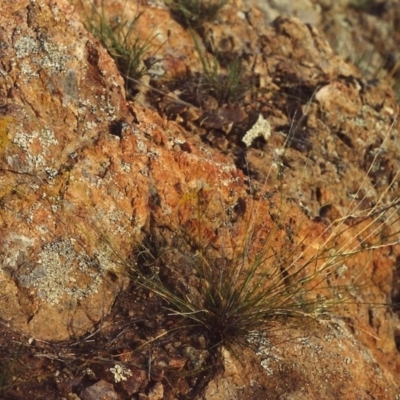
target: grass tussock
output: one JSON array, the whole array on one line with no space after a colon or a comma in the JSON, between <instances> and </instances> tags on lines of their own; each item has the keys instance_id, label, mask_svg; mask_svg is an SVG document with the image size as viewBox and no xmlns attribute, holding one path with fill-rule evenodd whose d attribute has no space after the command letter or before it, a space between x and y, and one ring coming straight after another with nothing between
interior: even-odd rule
<instances>
[{"instance_id":1,"label":"grass tussock","mask_svg":"<svg viewBox=\"0 0 400 400\"><path fill-rule=\"evenodd\" d=\"M130 266L133 279L140 285L161 298L170 314L181 319L185 327L194 327L203 331L208 338L211 348L223 346L230 348L236 345L247 346L246 338L249 332L266 329L276 320L308 316L317 317L324 313L337 311L356 301L363 280L362 275L374 250L398 243L398 232L392 232L386 228L398 222L398 201L383 205L379 203L367 210L361 210L363 198L359 201L354 200L347 215L330 223L320 221L318 229L301 238L301 225L305 220L296 217L292 212L293 205L286 199L282 191L264 200L246 204L247 213L232 217L232 212L239 204L225 204L217 199L214 190L200 189L183 196L179 211L180 225L171 240L164 241L151 237L148 244L138 250L135 263ZM355 256L366 263L346 274L349 261ZM212 207L219 202L221 206L219 211Z\"/></svg>"},{"instance_id":2,"label":"grass tussock","mask_svg":"<svg viewBox=\"0 0 400 400\"><path fill-rule=\"evenodd\" d=\"M250 80L245 77L241 61L239 57L234 58L233 61L228 63L225 69L221 68L221 63L218 55L209 55L206 51L202 51L199 44L193 35L195 46L202 68L202 73L198 83L198 91L204 94L205 93L215 98L219 105L221 106L225 104L235 103L242 99L250 89L250 84L245 82Z\"/></svg>"},{"instance_id":3,"label":"grass tussock","mask_svg":"<svg viewBox=\"0 0 400 400\"><path fill-rule=\"evenodd\" d=\"M152 37L143 39L137 35L136 30L137 23L143 13L138 12L132 21L128 21L121 16L110 20L105 14L103 1L99 11L93 3L91 9L87 14L87 18L85 23L86 29L96 37L114 60L121 74L125 81L125 87L128 98L133 98L137 92L136 83L141 80L151 67L151 63L145 63L145 56L150 52Z\"/></svg>"}]
</instances>

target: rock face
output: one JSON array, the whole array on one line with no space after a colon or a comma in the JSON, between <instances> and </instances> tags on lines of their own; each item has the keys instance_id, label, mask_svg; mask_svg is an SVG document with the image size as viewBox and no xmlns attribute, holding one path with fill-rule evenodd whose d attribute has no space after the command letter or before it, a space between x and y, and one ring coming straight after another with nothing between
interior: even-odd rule
<instances>
[{"instance_id":1,"label":"rock face","mask_svg":"<svg viewBox=\"0 0 400 400\"><path fill-rule=\"evenodd\" d=\"M125 129L123 118L127 113L122 80L109 56L88 35L73 13L73 7L66 2L48 2L20 1L3 3L1 12L5 22L1 27L2 58L1 95L1 200L1 302L2 318L24 332L43 339L59 340L84 332L110 308L116 294L123 285L123 279L115 274L119 268L109 255L110 251L101 249L102 240L96 228L101 226L103 235L122 248L143 225L147 217L146 207L147 181L140 173L131 180L133 163L140 169L146 155L146 149L138 150L133 134L130 130L131 144L137 155L122 156L120 132ZM129 185L121 184L120 179L129 178Z\"/></svg>"},{"instance_id":2,"label":"rock face","mask_svg":"<svg viewBox=\"0 0 400 400\"><path fill-rule=\"evenodd\" d=\"M1 238L2 260L0 296L2 318L17 328L37 338L49 340L60 340L86 332L106 313L126 281L120 263L140 240L140 233L149 217L151 200L159 196L168 198L162 211L171 220L170 209L180 201L180 190L173 189L173 185L196 186L199 178L190 169L204 168L204 180L215 186L222 182L240 187L241 174L221 156L209 154L211 159L205 159L198 148L186 156L178 147L185 141L177 128L169 129L168 123L149 110L128 108L124 100L124 85L113 61L85 30L67 2L36 3L27 1L3 6L7 22L2 28L2 117L0 122L2 147L1 168L2 227ZM113 249L118 249L118 255L113 254Z\"/></svg>"},{"instance_id":3,"label":"rock face","mask_svg":"<svg viewBox=\"0 0 400 400\"><path fill-rule=\"evenodd\" d=\"M334 399L338 396L348 399L360 399L369 397L371 388L369 381L374 381L374 397L385 399L395 399L397 394L396 384L390 374L378 368L376 362L366 348L359 343L347 329L342 321L336 320L312 322L307 326L298 325L294 328L289 326L274 326L271 334L256 335L250 339L256 346L256 352L244 350L241 358L242 363L226 350L223 355L225 371L209 384L202 399L225 399L229 398L246 399L289 399L293 400L310 399ZM285 331L284 345L281 335L277 333L281 329Z\"/></svg>"},{"instance_id":4,"label":"rock face","mask_svg":"<svg viewBox=\"0 0 400 400\"><path fill-rule=\"evenodd\" d=\"M170 120L150 107L125 100L124 82L110 56L84 28L78 14L84 12L79 1L73 6L65 0L21 0L1 2L0 9L3 22L0 31L0 317L14 328L38 339L58 341L87 333L110 309L116 297L127 285L125 261L147 231L175 233L183 223L189 223L193 208L181 206L189 192L204 190L209 204L206 224L216 248L222 244L216 233L220 216L232 205L243 205L236 227L236 243L246 240L246 217L268 221L275 219L270 199L282 190L288 207L283 231L294 228L293 241L322 246L329 222L346 217L350 233L337 239L336 250L356 237L358 241L371 240L369 221L357 226L358 211L372 209L376 214L398 197L399 126L395 118L398 108L393 92L385 83L365 82L358 71L335 55L319 31L295 18L277 17L270 27L264 24L265 15L255 7L246 17L241 1L226 5L216 21L204 27L204 47L223 46L246 60L246 67L259 77L256 96L241 110L243 117L229 121L233 128L223 133L222 125L207 123L178 124L182 119ZM282 334L254 333L255 353L245 349L242 365L224 350L224 373L209 383L200 399L239 399L366 398L393 399L400 394L398 345L400 327L396 313L375 304L389 302L398 295L394 271L400 252L394 235L393 245L380 247L378 241L373 252L361 252L343 265L343 274L329 277L338 284L353 282L362 274L360 290L353 293L354 301L339 311L350 327L335 319L330 327L326 320L297 327L280 326ZM152 44L155 49L163 44L158 55L169 78L190 67L193 74L202 67L193 48L193 36L172 19L166 6L144 4L140 10L144 12L137 25L144 38L157 29ZM269 141L257 141L247 149L240 140L261 112L272 128ZM399 231L396 213L383 215L386 225L378 232L387 238ZM123 10L126 16L135 15L136 7L121 1L104 8L112 18ZM284 180L270 179L271 173L284 166ZM308 13L310 23L319 23L321 16ZM274 245L281 249L288 244L279 236ZM290 138L288 149L281 151ZM224 113L212 110L219 117Z\"/></svg>"},{"instance_id":5,"label":"rock face","mask_svg":"<svg viewBox=\"0 0 400 400\"><path fill-rule=\"evenodd\" d=\"M296 17L306 24L312 25L325 35L334 51L345 60L350 62L358 67L366 79L388 78L394 83L398 80L399 72L399 56L397 43L399 39L398 23L399 17L398 0L380 1L349 1L344 0L330 1L299 0L295 2L287 1L271 1L261 4L256 0L247 0L243 2L254 14L254 9L262 11L260 18L265 24L269 24L279 16Z\"/></svg>"}]
</instances>

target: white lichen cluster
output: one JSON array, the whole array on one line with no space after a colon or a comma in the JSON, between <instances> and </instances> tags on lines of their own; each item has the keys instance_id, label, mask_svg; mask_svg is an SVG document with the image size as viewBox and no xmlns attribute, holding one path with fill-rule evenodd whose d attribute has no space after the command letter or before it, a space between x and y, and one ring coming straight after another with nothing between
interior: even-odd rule
<instances>
[{"instance_id":1,"label":"white lichen cluster","mask_svg":"<svg viewBox=\"0 0 400 400\"><path fill-rule=\"evenodd\" d=\"M53 74L59 72L63 72L66 70L68 61L69 61L70 57L67 53L67 47L58 43L56 44L52 43L34 35L26 33L24 34L19 31L21 37L15 41L14 47L17 59L21 59L29 57L31 61L41 68L47 70Z\"/></svg>"},{"instance_id":2,"label":"white lichen cluster","mask_svg":"<svg viewBox=\"0 0 400 400\"><path fill-rule=\"evenodd\" d=\"M85 254L79 254L74 248L74 241L65 239L54 242L45 245L39 255L36 267L32 270L18 276L18 280L22 286L36 288L38 297L53 305L58 304L64 296L79 300L93 293L97 293L102 277L102 269L95 261Z\"/></svg>"},{"instance_id":3,"label":"white lichen cluster","mask_svg":"<svg viewBox=\"0 0 400 400\"><path fill-rule=\"evenodd\" d=\"M132 169L132 168L131 164L123 161L120 162L121 170L128 173L130 173Z\"/></svg>"},{"instance_id":4,"label":"white lichen cluster","mask_svg":"<svg viewBox=\"0 0 400 400\"><path fill-rule=\"evenodd\" d=\"M274 372L270 365L270 360L272 356L270 350L272 346L267 337L267 333L264 331L250 331L246 339L249 344L256 349L256 354L260 359L260 364L266 372L270 377Z\"/></svg>"},{"instance_id":5,"label":"white lichen cluster","mask_svg":"<svg viewBox=\"0 0 400 400\"><path fill-rule=\"evenodd\" d=\"M40 143L42 147L42 151L46 154L50 154L50 146L59 144L53 132L50 128L46 127L39 131L34 131L29 133L23 132L17 132L12 142L17 145L22 149L27 151L32 143L36 140Z\"/></svg>"},{"instance_id":6,"label":"white lichen cluster","mask_svg":"<svg viewBox=\"0 0 400 400\"><path fill-rule=\"evenodd\" d=\"M34 70L32 68L29 62L25 60L25 61L22 62L21 67L21 75L24 76L25 76L24 82L29 82L31 79L40 77L39 76L39 74Z\"/></svg>"},{"instance_id":7,"label":"white lichen cluster","mask_svg":"<svg viewBox=\"0 0 400 400\"><path fill-rule=\"evenodd\" d=\"M242 139L242 142L246 144L247 147L251 146L251 145L256 138L261 137L262 137L267 141L271 135L271 127L268 121L263 118L262 114L260 114L257 121L256 122L252 127L252 128L248 130Z\"/></svg>"},{"instance_id":8,"label":"white lichen cluster","mask_svg":"<svg viewBox=\"0 0 400 400\"><path fill-rule=\"evenodd\" d=\"M132 376L132 374L131 370L128 369L123 366L117 364L113 367L115 368L110 368L110 370L114 377L115 383L121 382L122 381L126 381L128 377Z\"/></svg>"},{"instance_id":9,"label":"white lichen cluster","mask_svg":"<svg viewBox=\"0 0 400 400\"><path fill-rule=\"evenodd\" d=\"M14 47L14 48L16 52L16 57L19 59L27 57L31 55L32 54L37 54L39 50L38 41L33 38L29 36L22 36L15 42Z\"/></svg>"},{"instance_id":10,"label":"white lichen cluster","mask_svg":"<svg viewBox=\"0 0 400 400\"><path fill-rule=\"evenodd\" d=\"M16 132L12 141L15 144L23 150L28 153L28 157L29 169L32 170L40 168L44 168L50 177L54 177L57 173L55 169L48 166L45 157L51 155L51 146L56 146L59 144L52 130L45 126L42 130L29 132L19 131ZM40 148L34 146L35 142L40 144Z\"/></svg>"},{"instance_id":11,"label":"white lichen cluster","mask_svg":"<svg viewBox=\"0 0 400 400\"><path fill-rule=\"evenodd\" d=\"M23 132L17 132L13 140L13 143L20 147L22 149L26 151L28 150L33 141L33 139L32 135L28 135L27 133Z\"/></svg>"}]
</instances>

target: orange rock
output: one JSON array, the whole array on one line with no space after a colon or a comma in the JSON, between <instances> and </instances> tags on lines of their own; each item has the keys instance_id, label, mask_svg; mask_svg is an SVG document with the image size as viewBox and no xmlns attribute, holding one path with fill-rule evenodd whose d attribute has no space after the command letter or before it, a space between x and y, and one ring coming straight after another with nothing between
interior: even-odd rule
<instances>
[{"instance_id":1,"label":"orange rock","mask_svg":"<svg viewBox=\"0 0 400 400\"><path fill-rule=\"evenodd\" d=\"M261 14L253 13L254 25L247 24L239 2L233 2L222 12L219 22L207 25L207 36L243 57L248 52L248 69L255 61L265 94L258 92L246 111L260 111L271 126L270 139L243 150L240 125L222 133L228 142L224 153L150 108L125 101L124 82L110 56L85 29L67 0L20 1L0 3L2 19L0 145L0 253L0 317L33 338L56 341L86 333L109 311L117 295L128 283L123 264L148 230L170 238L182 229L202 235L217 253L224 250L229 259L254 231L248 262L263 250L286 272L296 270L304 259L312 259L324 245L329 247L328 257L358 250L361 243L370 248L342 261L324 275L325 290L354 283L351 302L331 310L348 321L348 328L334 315L329 322L300 319L299 326L279 325L280 333L259 332L256 355L245 349L241 365L224 352L225 372L207 386L203 399L250 398L302 398L336 398L359 399L368 396L392 400L399 392L400 361L398 355L399 325L397 313L376 304L391 303L393 271L400 254L397 236L399 225L396 212L383 214L376 222L381 224L376 232L370 220L379 215L377 204L384 206L399 197L398 122L392 124L397 108L391 89L363 81L358 71L335 55L322 34L295 18L278 17L272 26L264 26ZM167 9L142 7L145 12L139 31L145 39L156 33L154 43L168 42L158 50L173 77L186 69L197 74L201 68L190 34L171 20ZM308 275L323 262L322 257L302 271ZM161 383L155 386L153 398L162 398L164 391ZM196 213L197 201L205 206L201 219ZM360 218L371 209L376 213L369 219ZM380 247L380 239L393 244ZM113 388L102 382L113 397ZM113 12L122 11L122 0L117 7ZM272 262L262 268L278 268ZM279 179L278 170L284 169L283 179ZM338 225L344 232L335 236ZM344 223L332 224L335 218Z\"/></svg>"}]
</instances>

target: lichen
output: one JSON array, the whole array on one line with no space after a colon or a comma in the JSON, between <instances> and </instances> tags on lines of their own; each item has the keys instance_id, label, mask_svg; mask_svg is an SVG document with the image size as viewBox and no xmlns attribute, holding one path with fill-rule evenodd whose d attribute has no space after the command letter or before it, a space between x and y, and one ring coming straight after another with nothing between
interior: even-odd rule
<instances>
[{"instance_id":1,"label":"lichen","mask_svg":"<svg viewBox=\"0 0 400 400\"><path fill-rule=\"evenodd\" d=\"M36 289L38 297L48 302L53 305L59 304L61 299L66 296L78 300L98 292L103 272L101 267L97 259L91 258L86 253L78 253L74 247L74 240L70 239L64 239L45 244L39 255L36 267L28 273L19 275L17 278L20 284L26 287L32 287Z\"/></svg>"},{"instance_id":2,"label":"lichen","mask_svg":"<svg viewBox=\"0 0 400 400\"><path fill-rule=\"evenodd\" d=\"M34 35L26 33L23 34L19 31L18 31L21 35L14 44L15 53L17 59L29 58L31 62L35 63L37 67L44 69L53 74L67 72L67 64L71 57L67 53L68 48L64 45L57 43L53 43L45 39L39 35L35 37ZM27 66L27 64L22 63L23 67L25 65L24 70L27 78L38 77L37 73Z\"/></svg>"},{"instance_id":3,"label":"lichen","mask_svg":"<svg viewBox=\"0 0 400 400\"><path fill-rule=\"evenodd\" d=\"M37 169L43 167L51 178L53 176L58 172L47 165L47 162L45 156L51 155L51 146L55 146L58 145L58 141L50 128L46 127L39 131L33 131L29 133L21 131L15 132L12 142L28 153L28 161L30 169ZM38 155L36 150L31 149L31 145L36 141L39 142L41 149Z\"/></svg>"},{"instance_id":4,"label":"lichen","mask_svg":"<svg viewBox=\"0 0 400 400\"><path fill-rule=\"evenodd\" d=\"M22 37L18 39L14 45L15 50L16 52L16 56L18 59L27 57L31 55L32 54L37 54L39 50L39 45L37 41L31 37L27 36L22 36Z\"/></svg>"},{"instance_id":5,"label":"lichen","mask_svg":"<svg viewBox=\"0 0 400 400\"><path fill-rule=\"evenodd\" d=\"M127 377L132 376L132 374L131 370L124 368L125 367L118 364L117 364L112 368L110 368L110 372L114 375L115 384L116 383L127 380Z\"/></svg>"},{"instance_id":6,"label":"lichen","mask_svg":"<svg viewBox=\"0 0 400 400\"><path fill-rule=\"evenodd\" d=\"M248 130L245 135L242 139L242 142L246 144L247 147L251 146L251 145L255 139L259 137L263 137L266 141L268 140L271 134L271 127L268 121L263 118L262 114L260 114L258 119L251 129Z\"/></svg>"}]
</instances>

